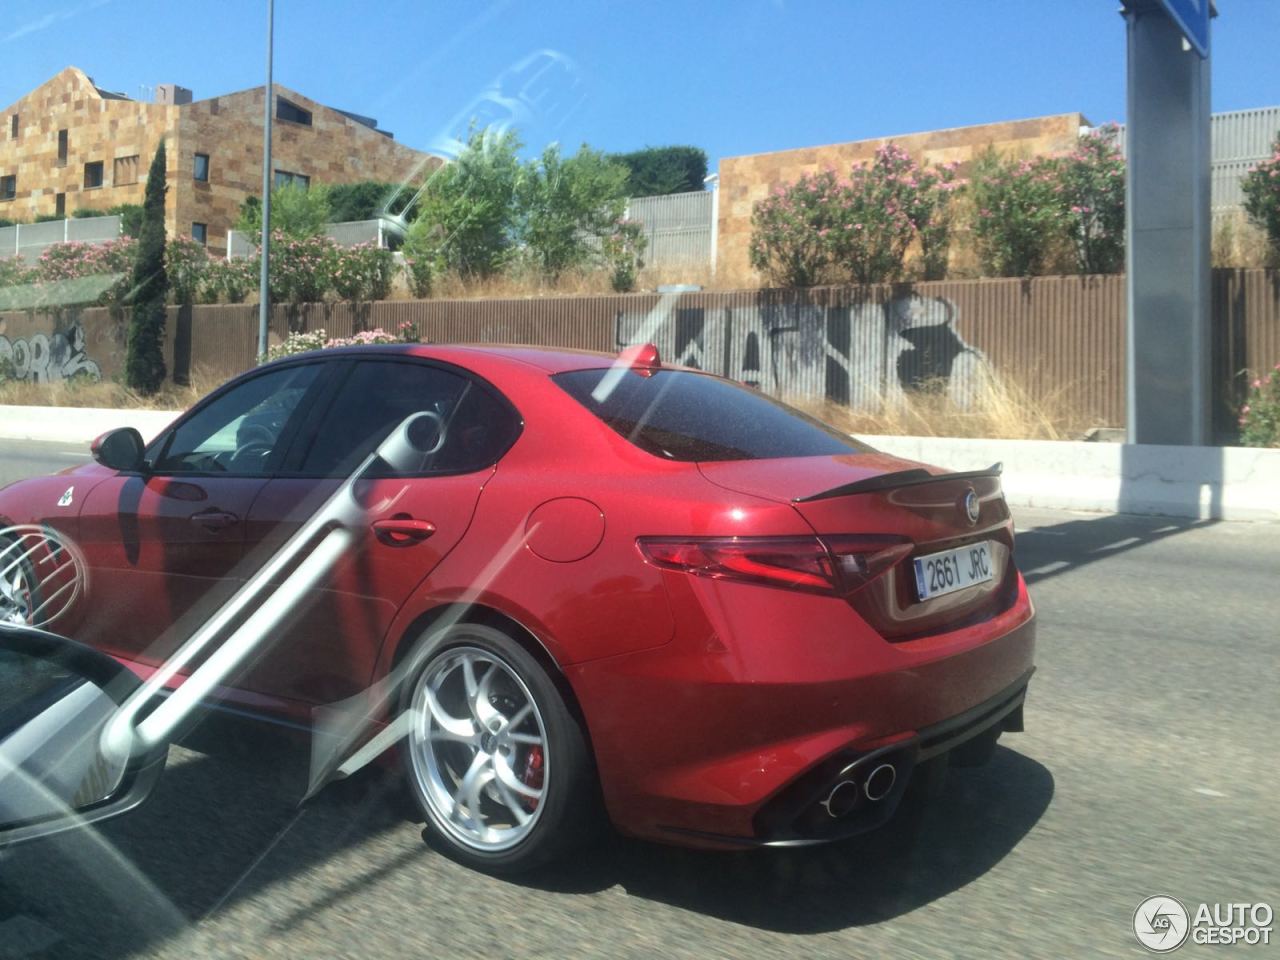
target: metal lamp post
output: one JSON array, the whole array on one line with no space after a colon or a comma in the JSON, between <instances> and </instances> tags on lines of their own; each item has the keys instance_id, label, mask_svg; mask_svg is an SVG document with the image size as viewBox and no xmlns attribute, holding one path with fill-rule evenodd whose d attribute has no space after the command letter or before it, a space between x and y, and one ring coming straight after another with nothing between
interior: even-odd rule
<instances>
[{"instance_id":1,"label":"metal lamp post","mask_svg":"<svg viewBox=\"0 0 1280 960\"><path fill-rule=\"evenodd\" d=\"M258 350L259 362L264 362L267 355L270 306L269 283L269 253L272 171L272 114L273 92L272 68L273 44L274 0L267 0L267 27L266 82L264 97L263 164L262 223L261 229Z\"/></svg>"}]
</instances>

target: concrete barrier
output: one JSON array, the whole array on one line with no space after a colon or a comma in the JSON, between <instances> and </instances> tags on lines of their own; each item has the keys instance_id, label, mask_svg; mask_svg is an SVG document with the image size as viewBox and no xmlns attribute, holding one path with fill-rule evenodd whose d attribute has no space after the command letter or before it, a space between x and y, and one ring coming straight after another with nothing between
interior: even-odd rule
<instances>
[{"instance_id":1,"label":"concrete barrier","mask_svg":"<svg viewBox=\"0 0 1280 960\"><path fill-rule=\"evenodd\" d=\"M1003 487L1010 505L1018 506L1235 520L1280 520L1280 450L1230 447L1192 447L1079 442L969 439L895 436L862 436L862 440L887 453L956 470L980 469L998 461L1004 464Z\"/></svg>"},{"instance_id":2,"label":"concrete barrier","mask_svg":"<svg viewBox=\"0 0 1280 960\"><path fill-rule=\"evenodd\" d=\"M104 432L119 427L134 426L147 442L153 438L182 412L121 409L0 405L0 439L29 440L77 444L90 442Z\"/></svg>"},{"instance_id":3,"label":"concrete barrier","mask_svg":"<svg viewBox=\"0 0 1280 960\"><path fill-rule=\"evenodd\" d=\"M1006 497L1013 506L1222 519L1280 521L1280 450L1241 448L1187 447L1056 441L1033 441L891 436L861 436L864 441L888 454L956 470L979 469L1000 461L1004 465L1003 484ZM106 430L133 425L150 441L181 412L0 405L0 439L87 443Z\"/></svg>"}]
</instances>

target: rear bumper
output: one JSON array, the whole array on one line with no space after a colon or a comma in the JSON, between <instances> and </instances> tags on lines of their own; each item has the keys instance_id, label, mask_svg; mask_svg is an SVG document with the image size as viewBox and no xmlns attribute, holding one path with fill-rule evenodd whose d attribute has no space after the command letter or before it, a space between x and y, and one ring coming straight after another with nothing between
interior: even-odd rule
<instances>
[{"instance_id":1,"label":"rear bumper","mask_svg":"<svg viewBox=\"0 0 1280 960\"><path fill-rule=\"evenodd\" d=\"M673 842L714 847L823 842L875 827L891 815L916 763L984 734L1016 726L1034 661L1035 614L1020 578L1016 603L990 620L947 633L900 643L885 643L843 602L745 586L728 588L679 575L669 585L680 626L676 639L657 649L575 665L566 672L587 718L607 808L617 828L629 834ZM814 817L815 805L843 772L877 757L889 757L901 768L892 793L874 806L877 817L863 812L852 818Z\"/></svg>"},{"instance_id":2,"label":"rear bumper","mask_svg":"<svg viewBox=\"0 0 1280 960\"><path fill-rule=\"evenodd\" d=\"M764 846L785 847L808 846L841 840L878 828L891 818L907 789L916 766L984 736L994 739L1003 731L1022 731L1022 712L1031 672L1008 689L959 715L926 728L906 740L864 753L842 751L802 775L761 808L754 817L755 834L750 837L735 837L669 827L669 832L718 846ZM873 801L862 791L871 772L886 765L894 769L894 778L888 792ZM837 785L851 785L856 797L848 811L837 816L828 801Z\"/></svg>"}]
</instances>

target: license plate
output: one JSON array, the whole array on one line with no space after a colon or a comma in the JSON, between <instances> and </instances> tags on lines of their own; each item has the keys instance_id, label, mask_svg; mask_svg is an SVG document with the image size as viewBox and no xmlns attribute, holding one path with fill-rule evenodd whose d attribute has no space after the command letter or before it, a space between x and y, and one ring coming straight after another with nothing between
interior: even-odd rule
<instances>
[{"instance_id":1,"label":"license plate","mask_svg":"<svg viewBox=\"0 0 1280 960\"><path fill-rule=\"evenodd\" d=\"M921 601L952 593L993 579L994 573L991 558L990 542L981 542L939 553L916 558L914 564L918 596Z\"/></svg>"}]
</instances>

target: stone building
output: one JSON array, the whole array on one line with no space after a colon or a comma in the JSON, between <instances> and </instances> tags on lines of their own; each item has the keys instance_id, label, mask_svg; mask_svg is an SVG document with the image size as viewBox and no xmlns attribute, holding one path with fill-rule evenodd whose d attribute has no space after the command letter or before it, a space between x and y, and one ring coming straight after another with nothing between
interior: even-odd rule
<instances>
[{"instance_id":1,"label":"stone building","mask_svg":"<svg viewBox=\"0 0 1280 960\"><path fill-rule=\"evenodd\" d=\"M761 281L748 262L752 212L756 203L768 196L773 189L830 166L844 172L857 163L871 160L878 148L891 142L908 151L917 162L933 165L955 161L964 164L991 145L1002 154L1025 157L1070 152L1088 121L1078 112L1017 121L1002 122L728 158L720 160L716 268L718 281L753 286Z\"/></svg>"},{"instance_id":2,"label":"stone building","mask_svg":"<svg viewBox=\"0 0 1280 960\"><path fill-rule=\"evenodd\" d=\"M166 140L167 168L166 228L170 235L191 235L219 254L225 251L227 233L237 218L241 202L249 195L261 195L264 86L197 101L189 90L173 84L158 84L153 103L102 90L81 70L70 66L0 112L0 218L27 223L40 215L67 215L82 209L104 210L125 203L142 203L147 172L159 141ZM371 118L328 107L276 84L273 129L273 164L276 183L333 183L366 180L399 181L411 176L420 165L439 162L429 155L399 144Z\"/></svg>"}]
</instances>

